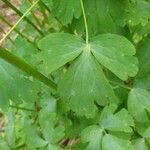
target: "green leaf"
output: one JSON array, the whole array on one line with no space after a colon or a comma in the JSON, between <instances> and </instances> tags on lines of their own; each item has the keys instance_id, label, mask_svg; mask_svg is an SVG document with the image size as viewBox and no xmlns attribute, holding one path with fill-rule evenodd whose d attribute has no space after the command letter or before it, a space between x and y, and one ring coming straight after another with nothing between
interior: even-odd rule
<instances>
[{"instance_id":1,"label":"green leaf","mask_svg":"<svg viewBox=\"0 0 150 150\"><path fill-rule=\"evenodd\" d=\"M100 65L95 61L93 56L88 52L88 48L85 49L85 50L77 60L73 63L64 76L62 80L59 84L58 90L62 99L67 100L69 100L70 105L71 109L75 111L78 115L88 115L86 116L91 117L95 114L96 110L96 106L94 105L94 101L95 101L100 105L105 105L109 103L110 102L117 101L117 100L113 92L113 90L105 77Z\"/></svg>"},{"instance_id":2,"label":"green leaf","mask_svg":"<svg viewBox=\"0 0 150 150\"><path fill-rule=\"evenodd\" d=\"M131 27L134 33L137 33L136 36L137 34L141 36L146 36L144 35L150 34L150 22L149 22L145 25L139 24L135 26L133 26Z\"/></svg>"},{"instance_id":3,"label":"green leaf","mask_svg":"<svg viewBox=\"0 0 150 150\"><path fill-rule=\"evenodd\" d=\"M8 145L8 144L4 139L0 139L0 149L3 150L11 150Z\"/></svg>"},{"instance_id":4,"label":"green leaf","mask_svg":"<svg viewBox=\"0 0 150 150\"><path fill-rule=\"evenodd\" d=\"M87 22L89 30L89 35L93 37L94 36L101 33L120 33L122 28L120 27L124 26L128 18L127 11L129 8L130 4L128 1L128 0L106 0L85 0L83 1L87 19ZM81 16L80 18L73 21L73 25L75 26L75 30L82 31L81 33L83 33L84 29L83 24L83 17Z\"/></svg>"},{"instance_id":5,"label":"green leaf","mask_svg":"<svg viewBox=\"0 0 150 150\"><path fill-rule=\"evenodd\" d=\"M139 62L139 76L141 77L145 76L148 72L150 75L150 66L149 68L150 64L150 58L149 60L150 56L150 49L149 51L150 43L150 37L148 37L144 39L139 45L137 49L137 55Z\"/></svg>"},{"instance_id":6,"label":"green leaf","mask_svg":"<svg viewBox=\"0 0 150 150\"><path fill-rule=\"evenodd\" d=\"M108 134L104 136L102 143L102 150L133 150L133 147L130 141L121 139L116 137L109 134Z\"/></svg>"},{"instance_id":7,"label":"green leaf","mask_svg":"<svg viewBox=\"0 0 150 150\"><path fill-rule=\"evenodd\" d=\"M150 121L146 123L138 123L137 121L136 125L136 129L139 134L144 138L149 138L150 140Z\"/></svg>"},{"instance_id":8,"label":"green leaf","mask_svg":"<svg viewBox=\"0 0 150 150\"><path fill-rule=\"evenodd\" d=\"M90 126L84 129L81 134L81 139L83 143L88 143L87 148L86 146L85 150L103 150L101 149L102 145L101 144L103 136L103 131L99 126L93 125L94 126Z\"/></svg>"},{"instance_id":9,"label":"green leaf","mask_svg":"<svg viewBox=\"0 0 150 150\"><path fill-rule=\"evenodd\" d=\"M100 35L92 39L90 43L87 46L81 38L68 34L63 33L59 34L51 34L42 39L39 43L39 48L43 50L43 52L40 52L37 57L43 61L42 68L46 67L45 71L50 73L55 70L62 66L66 63L74 59L82 52L82 54L75 61L70 67L67 72L58 86L58 90L62 99L70 100L71 109L81 115L85 114L86 115L92 116L96 113L96 108L93 102L96 101L100 105L105 105L110 102L117 101L113 91L107 80L104 75L101 67L95 59L95 58L103 65L117 75L120 79L126 80L130 76L135 76L138 70L137 65L137 59L133 56L135 53L135 49L133 45L124 37L112 34L106 34ZM94 56L93 58L92 53Z\"/></svg>"},{"instance_id":10,"label":"green leaf","mask_svg":"<svg viewBox=\"0 0 150 150\"><path fill-rule=\"evenodd\" d=\"M53 0L42 0L45 5L51 9L51 8L53 4Z\"/></svg>"},{"instance_id":11,"label":"green leaf","mask_svg":"<svg viewBox=\"0 0 150 150\"><path fill-rule=\"evenodd\" d=\"M9 49L13 49L13 52L15 54L18 56L22 57L23 58L31 63L34 61L33 56L33 54L37 53L38 51L37 47L31 43L29 43L26 39L21 37L22 36L18 36L15 40L14 43L15 47L13 48L13 47Z\"/></svg>"},{"instance_id":12,"label":"green leaf","mask_svg":"<svg viewBox=\"0 0 150 150\"><path fill-rule=\"evenodd\" d=\"M15 136L15 117L12 111L10 109L7 114L8 117L8 121L5 127L6 139L7 142L10 147L13 148L16 146L15 143L16 145L15 140L16 136L15 138L16 134Z\"/></svg>"},{"instance_id":13,"label":"green leaf","mask_svg":"<svg viewBox=\"0 0 150 150\"><path fill-rule=\"evenodd\" d=\"M60 140L64 137L64 127L60 125L61 126L56 126L58 119L59 118L57 118L55 113L49 113L43 110L42 110L39 115L39 121L43 135L46 141L51 144L55 145Z\"/></svg>"},{"instance_id":14,"label":"green leaf","mask_svg":"<svg viewBox=\"0 0 150 150\"><path fill-rule=\"evenodd\" d=\"M138 139L136 140L134 145L135 149L136 150L149 150L150 148L150 147L147 143L147 141L143 138Z\"/></svg>"},{"instance_id":15,"label":"green leaf","mask_svg":"<svg viewBox=\"0 0 150 150\"><path fill-rule=\"evenodd\" d=\"M148 122L149 120L149 118L147 114L146 109L148 109L150 106L150 93L144 89L136 88L135 88L131 90L129 94L128 101L128 109L132 116L134 117L136 121L141 122Z\"/></svg>"},{"instance_id":16,"label":"green leaf","mask_svg":"<svg viewBox=\"0 0 150 150\"><path fill-rule=\"evenodd\" d=\"M56 114L56 99L51 96L50 93L46 93L45 96L44 94L41 100L41 107L42 107L39 113L39 124L41 128L41 131L45 140L50 145L47 147L53 146L55 147L58 142L64 137L64 127L63 125L59 125L58 118Z\"/></svg>"},{"instance_id":17,"label":"green leaf","mask_svg":"<svg viewBox=\"0 0 150 150\"><path fill-rule=\"evenodd\" d=\"M132 25L136 25L141 23L143 25L147 24L149 22L150 16L150 1L148 0L135 0L133 1L132 1L130 10L129 14L129 18L132 24Z\"/></svg>"},{"instance_id":18,"label":"green leaf","mask_svg":"<svg viewBox=\"0 0 150 150\"><path fill-rule=\"evenodd\" d=\"M125 80L130 76L133 77L136 75L138 70L137 65L137 59L132 55L135 55L136 51L134 47L125 37L112 34L103 34L96 37L91 40L91 48L94 55L101 64L103 65L119 77L120 79Z\"/></svg>"},{"instance_id":19,"label":"green leaf","mask_svg":"<svg viewBox=\"0 0 150 150\"><path fill-rule=\"evenodd\" d=\"M61 21L63 25L66 25L72 22L73 17L78 18L80 17L81 13L81 11L80 0L53 0L52 11L55 16Z\"/></svg>"},{"instance_id":20,"label":"green leaf","mask_svg":"<svg viewBox=\"0 0 150 150\"><path fill-rule=\"evenodd\" d=\"M73 36L69 34L61 33L54 33L56 34L51 34L45 37L39 41L38 46L43 51L38 54L37 55L37 59L40 63L42 60L42 64L40 65L40 69L48 74L62 66L75 58L81 53L82 49L84 43L83 42L79 37Z\"/></svg>"},{"instance_id":21,"label":"green leaf","mask_svg":"<svg viewBox=\"0 0 150 150\"><path fill-rule=\"evenodd\" d=\"M9 105L9 100L11 100L15 102L16 103L21 103L22 101L26 101L31 102L36 101L38 98L38 92L40 92L40 86L39 82L38 82L31 77L25 75L20 71L19 71L15 68L9 64L5 62L2 60L0 60L0 90L1 88L0 97L0 107L4 109L6 109Z\"/></svg>"},{"instance_id":22,"label":"green leaf","mask_svg":"<svg viewBox=\"0 0 150 150\"><path fill-rule=\"evenodd\" d=\"M63 150L63 149L56 145L53 145L49 144L46 150Z\"/></svg>"},{"instance_id":23,"label":"green leaf","mask_svg":"<svg viewBox=\"0 0 150 150\"><path fill-rule=\"evenodd\" d=\"M150 89L150 73L146 73L148 74L143 74L143 77L136 76L138 77L135 78L134 85L136 87L140 87L138 88L144 89L149 91Z\"/></svg>"},{"instance_id":24,"label":"green leaf","mask_svg":"<svg viewBox=\"0 0 150 150\"><path fill-rule=\"evenodd\" d=\"M115 105L111 105L106 107L105 107L101 114L100 119L100 123L99 123L101 127L108 130L108 131L112 131L121 132L130 133L132 132L132 128L130 128L134 126L134 122L132 118L129 114L127 110L125 109L123 109L116 113L115 112L117 108L117 106Z\"/></svg>"},{"instance_id":25,"label":"green leaf","mask_svg":"<svg viewBox=\"0 0 150 150\"><path fill-rule=\"evenodd\" d=\"M66 134L66 138L70 138L70 139L75 137L79 135L83 129L87 128L86 127L91 125L95 123L95 118L93 119L89 118L91 119L88 119L85 117L74 116L74 114L72 117L72 114L70 118L64 118L64 120L66 128L68 131Z\"/></svg>"},{"instance_id":26,"label":"green leaf","mask_svg":"<svg viewBox=\"0 0 150 150\"><path fill-rule=\"evenodd\" d=\"M25 118L24 121L22 131L24 136L25 142L28 148L33 149L38 148L42 148L44 147L49 143L47 142L39 136L36 126L34 126L28 118Z\"/></svg>"},{"instance_id":27,"label":"green leaf","mask_svg":"<svg viewBox=\"0 0 150 150\"><path fill-rule=\"evenodd\" d=\"M61 33L57 33L55 34L51 34L43 38L39 43L39 48L43 50L44 51L39 54L40 59L38 60L43 61L44 66L41 66L51 70L49 72L53 71L59 68L59 67L72 60L76 57L85 49L87 49L87 51L91 51L100 63L117 75L120 79L126 80L130 75L131 77L135 76L138 70L137 65L137 59L132 55L135 55L136 51L134 47L131 42L130 42L124 37L118 35L112 34L104 34L97 36L92 39L90 44L87 46L82 39L76 36L74 36L70 34Z\"/></svg>"}]
</instances>

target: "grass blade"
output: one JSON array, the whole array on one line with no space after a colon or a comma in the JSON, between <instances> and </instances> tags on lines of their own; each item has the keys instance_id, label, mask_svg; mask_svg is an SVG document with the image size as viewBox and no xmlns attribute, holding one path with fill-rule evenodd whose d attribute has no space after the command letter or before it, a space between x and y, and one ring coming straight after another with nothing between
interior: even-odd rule
<instances>
[{"instance_id":1,"label":"grass blade","mask_svg":"<svg viewBox=\"0 0 150 150\"><path fill-rule=\"evenodd\" d=\"M3 2L13 10L21 17L24 15L22 12L13 5L7 0L2 0ZM37 26L25 16L23 19L28 22L31 26L35 28L41 36L45 36L44 35L41 30L39 30Z\"/></svg>"},{"instance_id":2,"label":"grass blade","mask_svg":"<svg viewBox=\"0 0 150 150\"><path fill-rule=\"evenodd\" d=\"M11 64L25 72L29 75L32 76L42 82L46 85L50 87L51 89L55 91L57 89L57 85L52 81L45 76L39 72L36 70L38 69L36 69L26 62L20 58L10 52L4 48L0 46L0 57Z\"/></svg>"},{"instance_id":3,"label":"grass blade","mask_svg":"<svg viewBox=\"0 0 150 150\"><path fill-rule=\"evenodd\" d=\"M38 0L32 5L31 6L22 16L16 23L6 34L0 41L0 45L7 37L16 27L26 16L32 9L40 0Z\"/></svg>"}]
</instances>

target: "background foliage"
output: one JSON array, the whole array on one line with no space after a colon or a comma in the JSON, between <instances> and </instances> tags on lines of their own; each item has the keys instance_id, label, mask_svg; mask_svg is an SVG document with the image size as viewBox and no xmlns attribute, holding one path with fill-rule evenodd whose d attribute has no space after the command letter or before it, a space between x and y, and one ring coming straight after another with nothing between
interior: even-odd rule
<instances>
[{"instance_id":1,"label":"background foliage","mask_svg":"<svg viewBox=\"0 0 150 150\"><path fill-rule=\"evenodd\" d=\"M45 0L21 0L17 5L10 0L2 0L3 3L12 10L19 18L14 25L7 19L3 13L0 13L0 21L8 26L10 30L6 32L1 28L0 32L4 34L0 42L0 100L1 116L4 123L1 129L0 140L0 149L5 150L78 150L150 150L150 45L150 0Z\"/></svg>"}]
</instances>

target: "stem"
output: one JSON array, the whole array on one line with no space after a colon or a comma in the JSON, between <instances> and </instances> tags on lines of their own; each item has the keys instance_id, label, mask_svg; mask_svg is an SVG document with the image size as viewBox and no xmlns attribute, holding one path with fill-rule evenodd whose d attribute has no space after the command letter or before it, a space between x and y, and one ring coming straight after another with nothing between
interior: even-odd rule
<instances>
[{"instance_id":1,"label":"stem","mask_svg":"<svg viewBox=\"0 0 150 150\"><path fill-rule=\"evenodd\" d=\"M110 83L115 84L126 89L130 90L133 89L127 86L114 81L111 81L109 80Z\"/></svg>"},{"instance_id":2,"label":"stem","mask_svg":"<svg viewBox=\"0 0 150 150\"><path fill-rule=\"evenodd\" d=\"M31 10L40 0L38 0L32 5L31 6L21 17L16 23L7 33L0 41L0 45L8 36L16 27L25 17Z\"/></svg>"},{"instance_id":3,"label":"stem","mask_svg":"<svg viewBox=\"0 0 150 150\"><path fill-rule=\"evenodd\" d=\"M11 105L9 105L9 107L21 110L30 111L32 112L36 112L36 110L31 109L22 107Z\"/></svg>"},{"instance_id":4,"label":"stem","mask_svg":"<svg viewBox=\"0 0 150 150\"><path fill-rule=\"evenodd\" d=\"M52 81L45 76L39 72L36 70L38 69L36 69L29 64L27 63L23 60L10 52L0 46L0 57L16 67L27 73L29 75L34 77L45 84L46 85L53 89L55 92L57 88L57 85Z\"/></svg>"},{"instance_id":5,"label":"stem","mask_svg":"<svg viewBox=\"0 0 150 150\"><path fill-rule=\"evenodd\" d=\"M83 0L80 0L82 10L84 21L85 28L86 36L86 44L90 43L89 42L88 28L87 19L86 18L85 11L83 3Z\"/></svg>"},{"instance_id":6,"label":"stem","mask_svg":"<svg viewBox=\"0 0 150 150\"><path fill-rule=\"evenodd\" d=\"M8 36L8 38L12 44L14 44L13 39L12 41L11 37ZM3 30L5 29L0 28L0 31L4 34L5 34L7 33Z\"/></svg>"},{"instance_id":7,"label":"stem","mask_svg":"<svg viewBox=\"0 0 150 150\"><path fill-rule=\"evenodd\" d=\"M27 36L22 33L21 31L17 30L17 28L15 28L14 31L18 34L23 38L24 38L29 42L33 44L34 44L34 42L30 40ZM0 14L0 20L1 20L11 28L14 26L11 24ZM35 46L38 48L36 45ZM6 34L6 33L5 32L5 34Z\"/></svg>"}]
</instances>

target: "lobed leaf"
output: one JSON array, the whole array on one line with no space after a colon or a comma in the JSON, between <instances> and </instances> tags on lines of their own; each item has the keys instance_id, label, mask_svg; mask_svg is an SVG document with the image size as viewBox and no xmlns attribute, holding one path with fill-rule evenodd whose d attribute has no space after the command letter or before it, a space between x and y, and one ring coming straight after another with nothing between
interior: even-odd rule
<instances>
[{"instance_id":1,"label":"lobed leaf","mask_svg":"<svg viewBox=\"0 0 150 150\"><path fill-rule=\"evenodd\" d=\"M80 17L81 13L81 11L80 0L53 0L52 11L55 16L61 21L63 25L66 25L72 22L73 17L78 18Z\"/></svg>"},{"instance_id":2,"label":"lobed leaf","mask_svg":"<svg viewBox=\"0 0 150 150\"><path fill-rule=\"evenodd\" d=\"M62 99L69 100L71 109L77 113L81 115L93 116L96 111L96 106L94 105L94 101L103 106L111 102L116 102L118 101L102 70L102 66L98 64L98 62L103 65L117 75L120 79L126 80L130 76L135 76L138 70L137 65L137 59L133 56L135 53L135 49L133 45L124 37L112 34L103 34L96 37L92 39L88 45L84 43L84 42L81 38L68 34L63 33L59 34L51 34L42 39L39 43L39 48L44 51L38 54L39 60L43 60L43 64L42 66L46 65L46 72L48 71L50 73L66 63L72 60L76 59L71 65L60 82L58 86L58 90ZM77 58L75 57L80 56Z\"/></svg>"}]
</instances>

